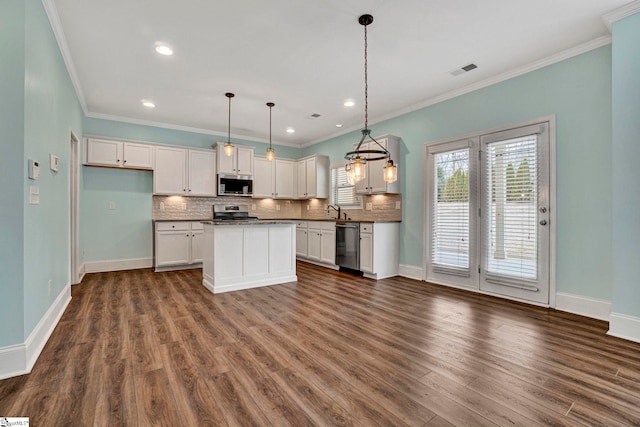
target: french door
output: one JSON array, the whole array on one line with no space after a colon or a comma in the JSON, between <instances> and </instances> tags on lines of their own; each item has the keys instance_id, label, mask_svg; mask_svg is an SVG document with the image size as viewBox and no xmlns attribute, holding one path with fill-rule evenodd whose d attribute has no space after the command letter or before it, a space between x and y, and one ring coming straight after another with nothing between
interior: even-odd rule
<instances>
[{"instance_id":1,"label":"french door","mask_svg":"<svg viewBox=\"0 0 640 427\"><path fill-rule=\"evenodd\" d=\"M549 304L550 228L550 163L549 122L536 124L439 144L427 146L427 224L426 281L478 289L485 292L543 304Z\"/></svg>"}]
</instances>

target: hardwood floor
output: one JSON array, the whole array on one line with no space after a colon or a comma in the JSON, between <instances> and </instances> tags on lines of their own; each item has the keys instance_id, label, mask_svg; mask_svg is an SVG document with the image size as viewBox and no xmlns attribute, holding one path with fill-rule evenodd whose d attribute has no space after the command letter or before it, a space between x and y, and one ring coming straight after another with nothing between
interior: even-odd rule
<instances>
[{"instance_id":1,"label":"hardwood floor","mask_svg":"<svg viewBox=\"0 0 640 427\"><path fill-rule=\"evenodd\" d=\"M401 278L374 281L298 262L298 283L213 295L201 285L201 270L159 273L148 270L92 274L72 289L73 299L30 375L0 381L0 416L29 416L32 426L150 425L185 426L353 425L414 426L619 426L640 425L640 345L606 336L607 323Z\"/></svg>"}]
</instances>

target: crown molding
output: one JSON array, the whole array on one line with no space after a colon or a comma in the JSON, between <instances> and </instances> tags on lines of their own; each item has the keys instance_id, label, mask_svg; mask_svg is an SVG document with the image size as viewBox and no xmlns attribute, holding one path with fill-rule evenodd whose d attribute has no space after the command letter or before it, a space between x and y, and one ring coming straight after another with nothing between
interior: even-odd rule
<instances>
[{"instance_id":1,"label":"crown molding","mask_svg":"<svg viewBox=\"0 0 640 427\"><path fill-rule=\"evenodd\" d=\"M486 79L476 83L430 98L419 103L413 104L383 116L374 117L370 122L370 126L411 112L449 100L474 91L500 83L565 60L593 50L611 43L612 39L611 35L605 35L542 59ZM302 147L308 147L348 133L362 127L352 127L330 135L328 137L303 144Z\"/></svg>"},{"instance_id":2,"label":"crown molding","mask_svg":"<svg viewBox=\"0 0 640 427\"><path fill-rule=\"evenodd\" d=\"M85 113L86 117L113 121L160 128L187 132L224 137L226 138L228 134L225 132L219 132L211 130L168 123L152 121L113 115L89 112ZM268 139L263 138L259 138L243 135L231 133L231 137L233 138L262 143L267 144L269 143ZM287 146L296 148L300 148L300 144L290 143L285 143L277 141L272 141L272 145L281 146Z\"/></svg>"},{"instance_id":3,"label":"crown molding","mask_svg":"<svg viewBox=\"0 0 640 427\"><path fill-rule=\"evenodd\" d=\"M41 0L59 48L68 73L77 96L79 102L85 116L88 112L88 111L86 102L69 49L66 39L59 17L58 13L53 0Z\"/></svg>"},{"instance_id":4,"label":"crown molding","mask_svg":"<svg viewBox=\"0 0 640 427\"><path fill-rule=\"evenodd\" d=\"M613 23L617 21L632 15L640 12L640 0L637 0L614 10L602 16L602 18L610 33L611 32Z\"/></svg>"}]
</instances>

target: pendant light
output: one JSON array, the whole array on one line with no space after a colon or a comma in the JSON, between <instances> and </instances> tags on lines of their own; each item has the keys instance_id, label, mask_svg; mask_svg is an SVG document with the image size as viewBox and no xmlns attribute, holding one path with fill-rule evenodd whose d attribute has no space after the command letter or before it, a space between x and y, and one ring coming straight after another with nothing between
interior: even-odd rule
<instances>
[{"instance_id":1,"label":"pendant light","mask_svg":"<svg viewBox=\"0 0 640 427\"><path fill-rule=\"evenodd\" d=\"M387 160L387 164L384 168L384 181L390 183L397 181L397 166L390 157L389 151L371 136L371 132L368 126L368 51L367 26L373 22L373 15L366 14L359 17L358 21L364 28L364 71L365 93L365 121L361 139L355 150L346 153L345 158L348 162L345 168L348 180L352 185L366 178L366 161ZM362 146L366 139L369 148L363 148Z\"/></svg>"},{"instance_id":2,"label":"pendant light","mask_svg":"<svg viewBox=\"0 0 640 427\"><path fill-rule=\"evenodd\" d=\"M227 92L225 95L228 99L228 141L225 143L224 148L224 152L227 157L229 157L233 156L234 152L234 147L231 143L230 138L230 134L231 112L231 98L235 97L234 93Z\"/></svg>"},{"instance_id":3,"label":"pendant light","mask_svg":"<svg viewBox=\"0 0 640 427\"><path fill-rule=\"evenodd\" d=\"M269 147L266 151L266 156L267 160L271 161L275 159L275 151L272 147L272 108L276 105L272 102L269 102L265 104L269 107L269 114L270 118L269 123L270 123L269 130Z\"/></svg>"}]
</instances>

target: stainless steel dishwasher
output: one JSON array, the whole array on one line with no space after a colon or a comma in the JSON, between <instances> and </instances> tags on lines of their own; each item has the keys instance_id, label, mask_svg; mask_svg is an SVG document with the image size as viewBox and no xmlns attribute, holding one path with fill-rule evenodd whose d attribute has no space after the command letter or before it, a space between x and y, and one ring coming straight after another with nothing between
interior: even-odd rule
<instances>
[{"instance_id":1,"label":"stainless steel dishwasher","mask_svg":"<svg viewBox=\"0 0 640 427\"><path fill-rule=\"evenodd\" d=\"M354 270L360 270L360 258L359 249L360 245L359 230L359 223L355 222L348 222L344 223L336 223L336 263L338 266Z\"/></svg>"}]
</instances>

